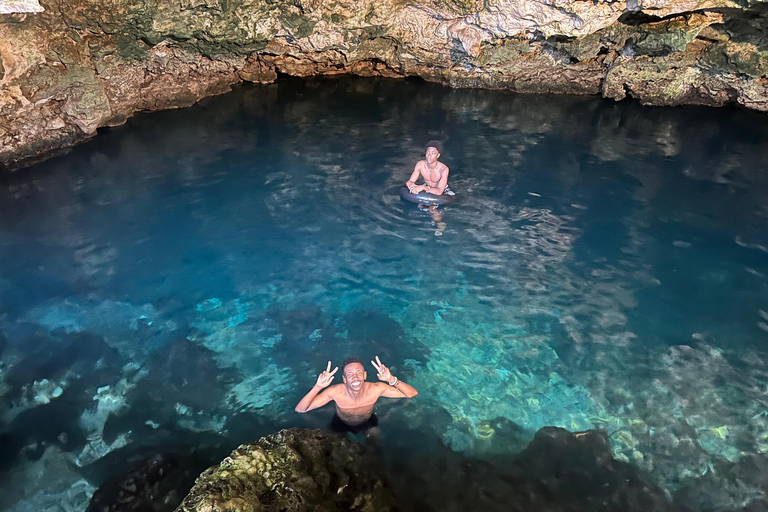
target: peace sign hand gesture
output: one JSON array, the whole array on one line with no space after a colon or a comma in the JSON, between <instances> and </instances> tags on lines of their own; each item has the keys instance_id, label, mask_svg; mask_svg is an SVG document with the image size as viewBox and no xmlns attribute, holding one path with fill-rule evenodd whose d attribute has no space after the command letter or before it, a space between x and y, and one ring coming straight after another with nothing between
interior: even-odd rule
<instances>
[{"instance_id":1,"label":"peace sign hand gesture","mask_svg":"<svg viewBox=\"0 0 768 512\"><path fill-rule=\"evenodd\" d=\"M331 361L328 361L327 369L320 374L317 379L316 385L319 387L324 388L331 384L334 379L334 376L338 370L338 366L331 371Z\"/></svg>"},{"instance_id":2,"label":"peace sign hand gesture","mask_svg":"<svg viewBox=\"0 0 768 512\"><path fill-rule=\"evenodd\" d=\"M375 356L375 362L371 360L371 363L375 368L379 374L377 376L379 380L384 381L388 383L394 380L391 374L389 369L381 362L378 356Z\"/></svg>"}]
</instances>

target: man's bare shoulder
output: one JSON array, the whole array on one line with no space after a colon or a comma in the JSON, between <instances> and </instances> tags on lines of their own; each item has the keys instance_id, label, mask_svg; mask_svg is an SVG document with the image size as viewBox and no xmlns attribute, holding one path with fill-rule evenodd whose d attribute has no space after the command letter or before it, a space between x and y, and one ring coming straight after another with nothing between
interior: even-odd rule
<instances>
[{"instance_id":1,"label":"man's bare shoulder","mask_svg":"<svg viewBox=\"0 0 768 512\"><path fill-rule=\"evenodd\" d=\"M325 393L334 399L338 396L341 391L342 393L343 384L335 384L326 388Z\"/></svg>"},{"instance_id":2,"label":"man's bare shoulder","mask_svg":"<svg viewBox=\"0 0 768 512\"><path fill-rule=\"evenodd\" d=\"M441 171L444 172L448 172L449 170L448 166L441 162L439 162L439 163L441 167Z\"/></svg>"},{"instance_id":3,"label":"man's bare shoulder","mask_svg":"<svg viewBox=\"0 0 768 512\"><path fill-rule=\"evenodd\" d=\"M372 391L373 390L379 395L385 391L390 387L389 384L382 382L375 382L371 383L372 387Z\"/></svg>"}]
</instances>

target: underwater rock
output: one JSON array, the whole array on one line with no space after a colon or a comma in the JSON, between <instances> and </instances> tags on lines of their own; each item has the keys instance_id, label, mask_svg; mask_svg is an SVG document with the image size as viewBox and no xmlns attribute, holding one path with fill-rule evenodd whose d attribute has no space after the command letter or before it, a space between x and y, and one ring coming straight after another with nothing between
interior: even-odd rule
<instances>
[{"instance_id":1,"label":"underwater rock","mask_svg":"<svg viewBox=\"0 0 768 512\"><path fill-rule=\"evenodd\" d=\"M216 364L211 351L187 340L182 339L168 345L157 352L146 365L147 376L139 382L136 392L149 394L157 403L188 406L203 410L211 409L221 403L226 395L226 383L237 380L234 371L223 370Z\"/></svg>"},{"instance_id":2,"label":"underwater rock","mask_svg":"<svg viewBox=\"0 0 768 512\"><path fill-rule=\"evenodd\" d=\"M236 379L236 371L219 367L213 358L213 352L186 339L181 339L158 350L141 371L140 379L135 382L120 401L131 406L121 408L119 403L104 404L101 410L110 413L103 427L103 441L111 446L126 432L131 431L135 434L148 435L153 431L158 435L167 435L180 426L186 431L200 432L220 430L223 423L222 413L229 387ZM97 414L101 421L102 416Z\"/></svg>"},{"instance_id":3,"label":"underwater rock","mask_svg":"<svg viewBox=\"0 0 768 512\"><path fill-rule=\"evenodd\" d=\"M86 512L122 512L126 511L169 512L177 506L183 495L179 495L179 489L189 489L196 475L192 461L172 454L157 454L133 463L123 475L105 482L94 493Z\"/></svg>"},{"instance_id":4,"label":"underwater rock","mask_svg":"<svg viewBox=\"0 0 768 512\"><path fill-rule=\"evenodd\" d=\"M33 458L28 458L12 469L14 470L3 474L3 491L0 495L0 509L9 512L51 511L64 512L80 512L84 511L96 488L71 465L58 447L54 446L43 447L41 442L34 447L41 452ZM1 447L4 440L0 440Z\"/></svg>"},{"instance_id":5,"label":"underwater rock","mask_svg":"<svg viewBox=\"0 0 768 512\"><path fill-rule=\"evenodd\" d=\"M106 344L103 339L89 333L61 334L60 339L37 337L25 338L14 342L9 360L14 363L5 373L5 380L8 387L0 412L7 425L0 424L0 434L3 438L0 470L14 464L18 456L24 451L29 455L38 451L26 447L49 443L60 446L68 452L83 446L88 435L87 426L81 425L80 413L91 407L97 389L107 384L116 382L120 373L119 361L115 351ZM23 356L15 353L17 348Z\"/></svg>"},{"instance_id":6,"label":"underwater rock","mask_svg":"<svg viewBox=\"0 0 768 512\"><path fill-rule=\"evenodd\" d=\"M176 512L200 512L221 510L249 512L262 511L351 511L355 510L383 512L394 509L394 496L382 479L378 462L364 446L319 430L286 429L263 438L255 443L240 446L219 465L208 469L199 478Z\"/></svg>"},{"instance_id":7,"label":"underwater rock","mask_svg":"<svg viewBox=\"0 0 768 512\"><path fill-rule=\"evenodd\" d=\"M440 342L431 347L431 355L427 364L429 371L418 373L412 382L425 395L436 396L455 420L442 436L443 441L455 450L473 454L486 453L494 449L506 453L521 440L527 441L543 426L559 426L574 430L585 430L593 427L595 418L606 417L604 405L598 397L593 397L586 387L575 384L560 373L568 370L551 346L535 336L521 332L516 338L485 331L483 327L474 326L471 332L461 332L456 329L443 335ZM486 438L492 434L489 427L501 435L489 444ZM451 375L452 385L445 386L445 375ZM450 370L457 365L465 370L456 374ZM494 424L514 428L493 427Z\"/></svg>"},{"instance_id":8,"label":"underwater rock","mask_svg":"<svg viewBox=\"0 0 768 512\"><path fill-rule=\"evenodd\" d=\"M63 334L58 337L27 339L18 342L20 353L24 354L20 360L11 366L6 375L6 382L13 390L10 395L13 400L22 401L26 398L30 401L39 404L49 403L57 387L61 386L66 387L66 382L91 373L99 360L101 367L115 367L119 362L117 352L107 345L104 339L91 333L85 333ZM60 392L55 393L61 397Z\"/></svg>"},{"instance_id":9,"label":"underwater rock","mask_svg":"<svg viewBox=\"0 0 768 512\"><path fill-rule=\"evenodd\" d=\"M542 482L548 493L577 502L586 498L593 510L642 510L646 511L665 510L671 508L664 492L634 466L614 459L606 433L594 430L572 433L562 428L546 427L537 432L533 440L516 460L521 475L538 479Z\"/></svg>"},{"instance_id":10,"label":"underwater rock","mask_svg":"<svg viewBox=\"0 0 768 512\"><path fill-rule=\"evenodd\" d=\"M228 399L230 403L234 404L239 411L254 411L265 407L272 403L281 401L295 389L295 380L289 368L281 368L271 363L264 371L246 379L233 387Z\"/></svg>"},{"instance_id":11,"label":"underwater rock","mask_svg":"<svg viewBox=\"0 0 768 512\"><path fill-rule=\"evenodd\" d=\"M612 457L606 435L597 431L573 433L561 428L549 427L539 430L528 447L517 455L510 453L487 460L474 460L445 448L429 454L420 453L400 462L394 471L395 485L400 500L414 510L432 510L444 512L476 511L491 512L521 512L535 510L551 512L594 512L599 511L646 512L668 512L686 510L682 507L673 507L665 492L634 466L616 460Z\"/></svg>"},{"instance_id":12,"label":"underwater rock","mask_svg":"<svg viewBox=\"0 0 768 512\"><path fill-rule=\"evenodd\" d=\"M62 301L54 301L32 308L23 318L31 323L40 325L52 332L79 333L88 333L101 336L111 346L121 354L133 360L141 360L147 355L177 337L179 328L175 321L166 319L150 304L137 305L122 301L67 298ZM141 338L141 343L136 342Z\"/></svg>"},{"instance_id":13,"label":"underwater rock","mask_svg":"<svg viewBox=\"0 0 768 512\"><path fill-rule=\"evenodd\" d=\"M0 26L0 165L21 165L21 160L44 155L93 137L99 127L119 125L136 112L188 106L207 96L225 92L241 81L272 82L281 74L307 76L348 74L395 77L415 76L455 87L506 89L517 92L595 94L614 99L633 97L652 105L737 105L768 112L768 95L765 9L758 3L740 3L723 0L672 0L622 2L569 0L492 0L485 2L407 2L387 1L291 2L251 0L237 2L191 1L180 2L49 0L42 12L19 11L4 17Z\"/></svg>"},{"instance_id":14,"label":"underwater rock","mask_svg":"<svg viewBox=\"0 0 768 512\"><path fill-rule=\"evenodd\" d=\"M742 458L737 464L726 461L715 461L704 476L685 480L674 494L674 501L693 510L733 510L754 511L768 510L768 458L763 454Z\"/></svg>"}]
</instances>

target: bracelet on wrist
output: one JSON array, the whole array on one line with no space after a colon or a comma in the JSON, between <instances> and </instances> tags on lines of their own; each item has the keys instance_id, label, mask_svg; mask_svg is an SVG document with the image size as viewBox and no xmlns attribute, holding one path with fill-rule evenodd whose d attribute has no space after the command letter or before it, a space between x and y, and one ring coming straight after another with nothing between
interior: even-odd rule
<instances>
[{"instance_id":1,"label":"bracelet on wrist","mask_svg":"<svg viewBox=\"0 0 768 512\"><path fill-rule=\"evenodd\" d=\"M396 387L399 382L399 379L396 377L395 377L393 382L391 382L387 383L391 386Z\"/></svg>"}]
</instances>

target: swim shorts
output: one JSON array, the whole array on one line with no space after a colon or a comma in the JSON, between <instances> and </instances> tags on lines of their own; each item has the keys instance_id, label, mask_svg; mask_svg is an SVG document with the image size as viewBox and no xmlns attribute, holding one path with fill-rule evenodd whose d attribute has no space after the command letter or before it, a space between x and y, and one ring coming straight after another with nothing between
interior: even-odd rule
<instances>
[{"instance_id":1,"label":"swim shorts","mask_svg":"<svg viewBox=\"0 0 768 512\"><path fill-rule=\"evenodd\" d=\"M376 414L372 414L370 418L363 423L353 426L346 423L336 414L334 414L329 427L331 431L339 433L345 433L349 432L355 434L362 433L374 427L378 426L378 419Z\"/></svg>"}]
</instances>

